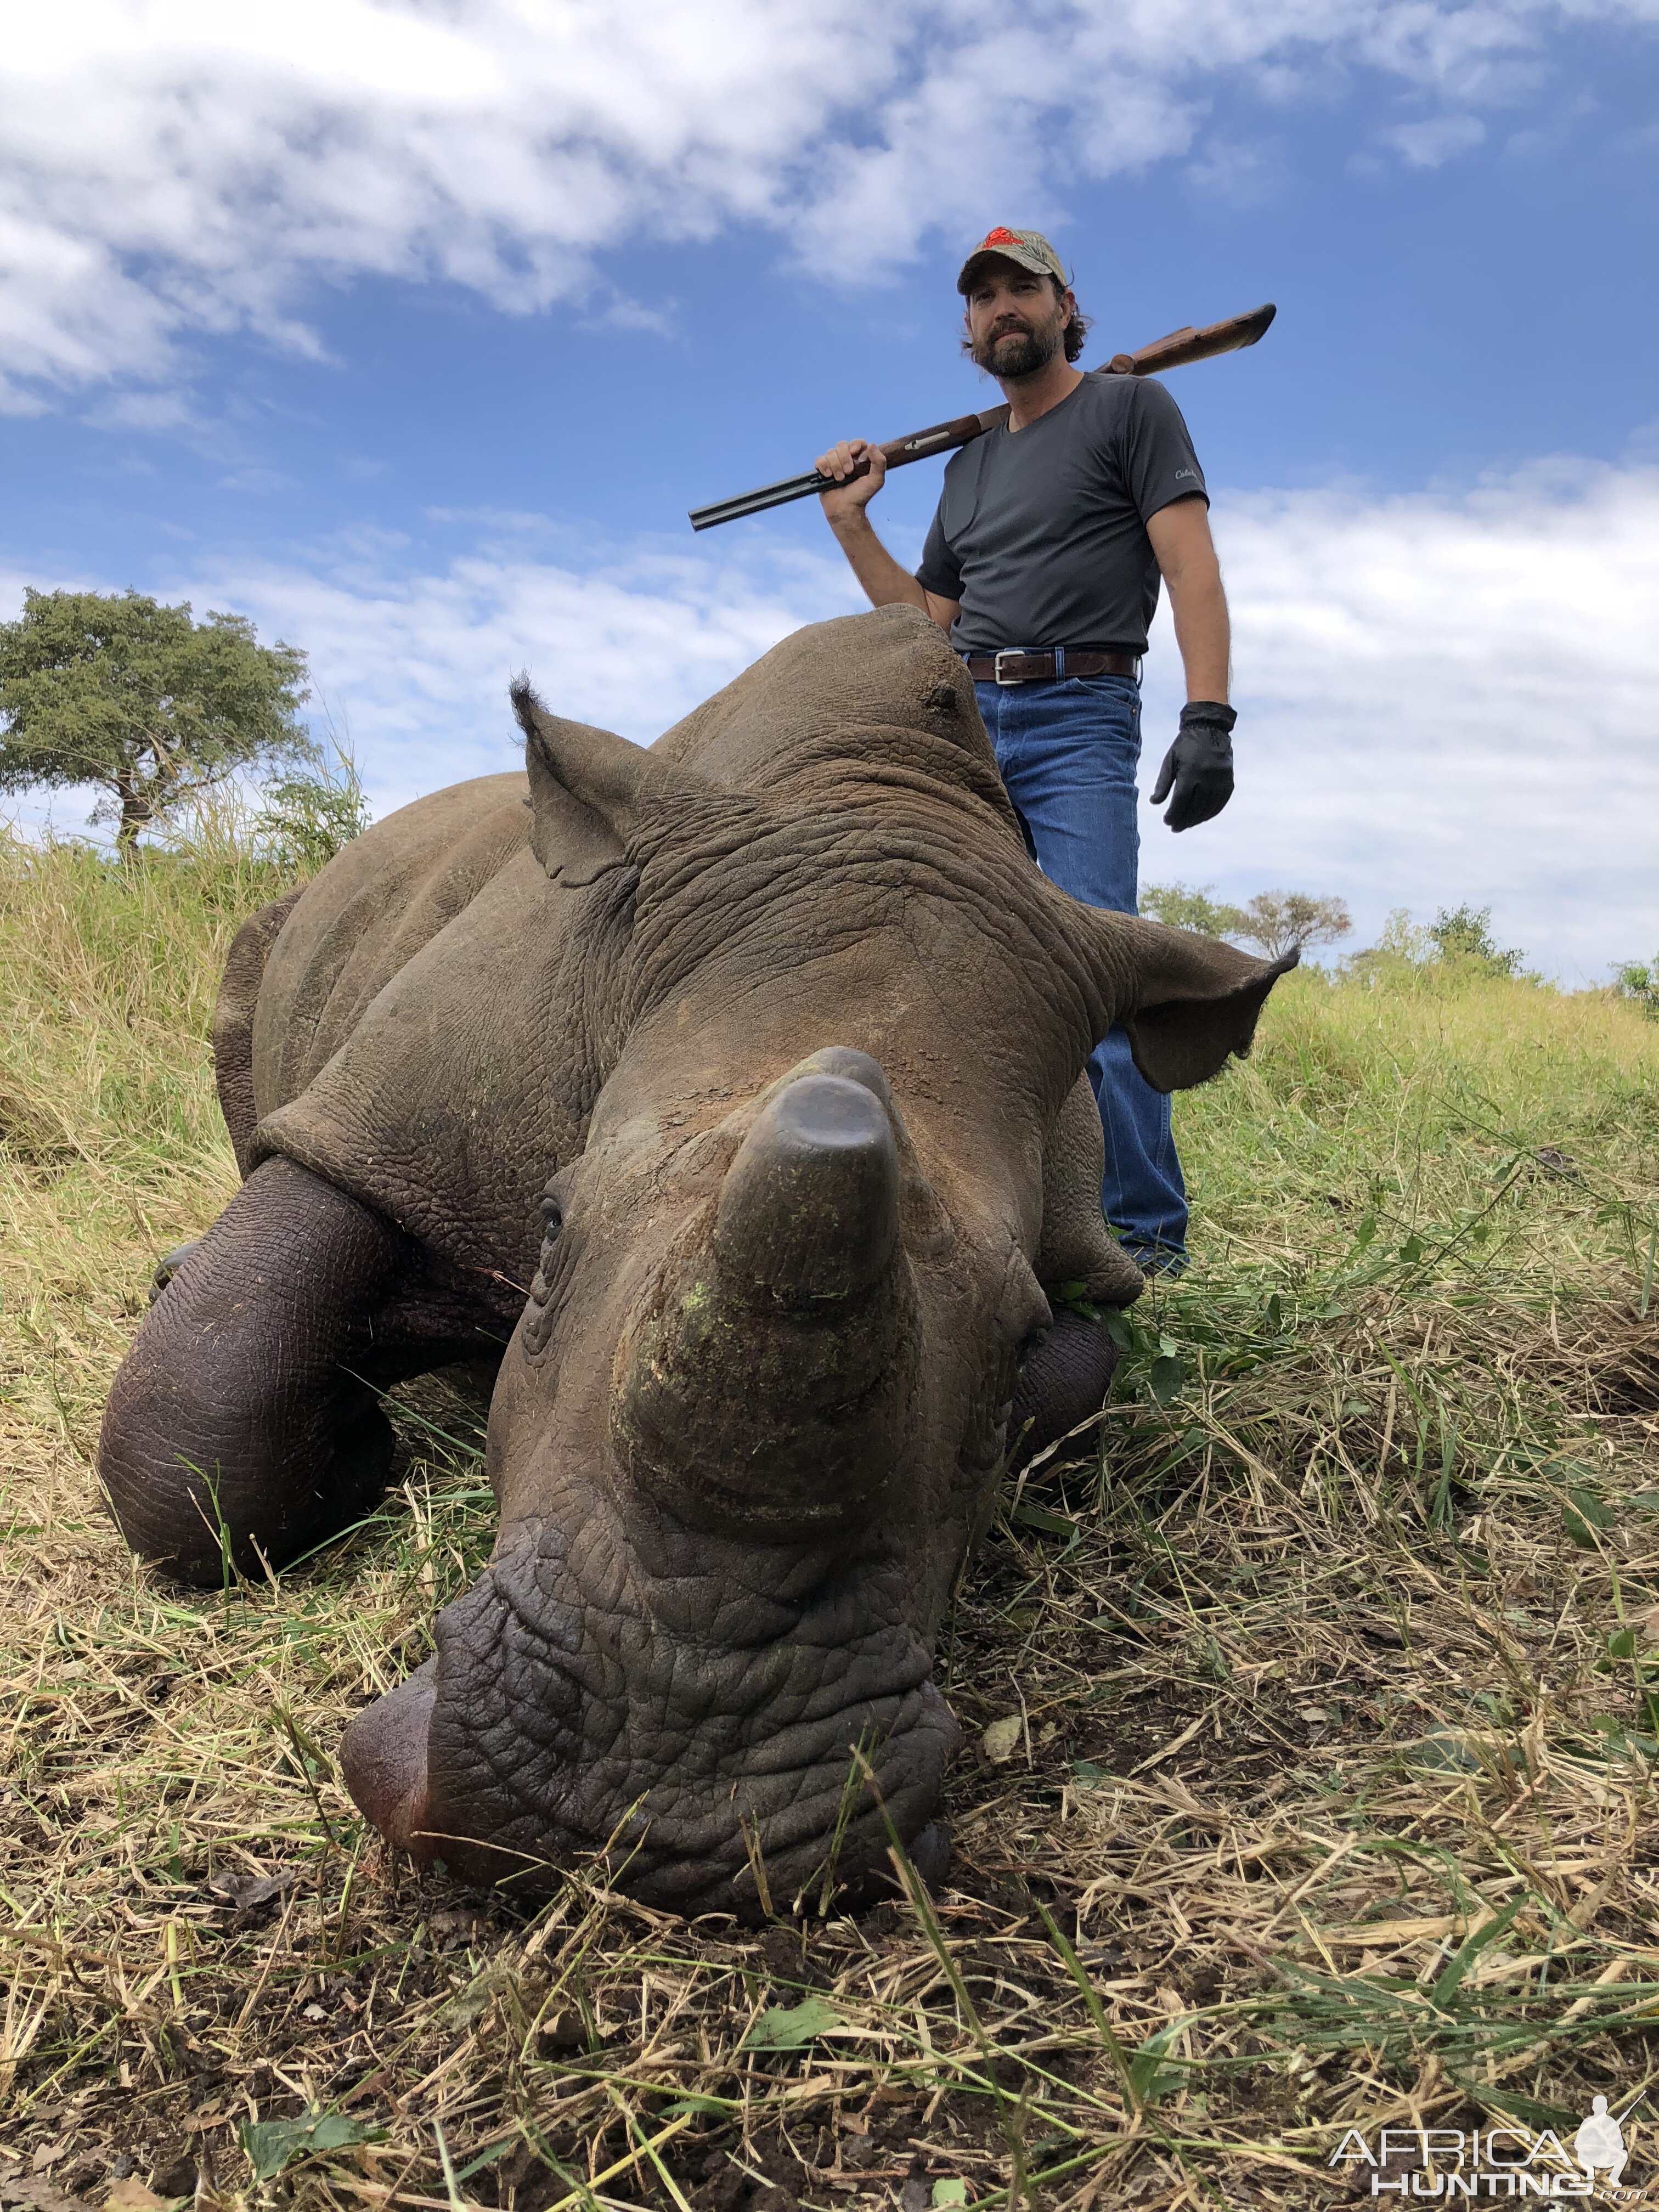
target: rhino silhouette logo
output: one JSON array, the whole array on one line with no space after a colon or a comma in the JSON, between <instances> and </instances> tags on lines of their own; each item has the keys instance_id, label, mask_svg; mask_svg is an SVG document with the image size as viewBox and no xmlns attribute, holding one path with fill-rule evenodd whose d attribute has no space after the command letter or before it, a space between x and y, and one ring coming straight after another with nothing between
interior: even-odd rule
<instances>
[{"instance_id":1,"label":"rhino silhouette logo","mask_svg":"<svg viewBox=\"0 0 1659 2212\"><path fill-rule=\"evenodd\" d=\"M1598 2167L1607 2171L1607 2188L1618 2189L1627 2156L1620 2121L1609 2112L1607 2097L1598 2094L1594 2098L1592 2113L1581 2124L1574 2137L1574 2151L1587 2175L1592 2177Z\"/></svg>"}]
</instances>

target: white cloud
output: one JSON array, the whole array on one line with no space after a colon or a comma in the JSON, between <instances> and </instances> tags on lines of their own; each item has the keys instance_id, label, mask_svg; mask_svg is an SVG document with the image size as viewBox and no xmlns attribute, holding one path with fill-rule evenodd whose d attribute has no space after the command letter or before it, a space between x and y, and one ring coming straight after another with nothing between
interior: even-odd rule
<instances>
[{"instance_id":1,"label":"white cloud","mask_svg":"<svg viewBox=\"0 0 1659 2212\"><path fill-rule=\"evenodd\" d=\"M651 546L585 570L539 559L495 535L441 574L407 574L396 545L348 547L312 567L218 568L182 577L164 595L252 614L263 638L289 637L309 652L321 711L349 737L378 814L452 781L516 765L523 746L507 699L508 678L525 667L556 710L647 743L787 633L805 623L864 605L838 556L742 559L720 548L670 553Z\"/></svg>"},{"instance_id":2,"label":"white cloud","mask_svg":"<svg viewBox=\"0 0 1659 2212\"><path fill-rule=\"evenodd\" d=\"M1342 895L1366 940L1392 907L1492 906L1499 936L1571 981L1601 979L1612 961L1659 949L1659 470L1557 461L1463 494L1431 492L1377 500L1355 490L1216 495L1215 523L1236 623L1238 794L1218 820L1175 837L1143 806L1142 878L1212 884L1229 898L1274 886ZM505 687L524 665L557 709L647 742L793 628L860 605L839 556L704 543L679 553L645 545L599 567L546 561L525 550L524 517L486 523L477 549L440 574L409 573L397 542L340 547L302 564L207 568L167 579L165 595L252 615L264 638L287 637L308 648L320 696L352 742L380 813L427 789L514 764L520 755ZM1148 664L1144 785L1176 726L1179 666L1164 611ZM16 603L21 580L0 578L0 605ZM59 799L54 818L76 823L74 799Z\"/></svg>"},{"instance_id":3,"label":"white cloud","mask_svg":"<svg viewBox=\"0 0 1659 2212\"><path fill-rule=\"evenodd\" d=\"M1428 917L1438 905L1492 904L1498 929L1541 967L1578 981L1602 976L1610 961L1659 948L1659 471L1556 461L1462 495L1426 493L1379 501L1338 491L1218 496L1215 520L1236 624L1238 796L1217 822L1175 838L1144 809L1143 874L1154 880L1215 881L1229 896L1276 885L1346 896L1368 933L1398 904ZM1150 669L1147 751L1152 754L1177 708L1166 613Z\"/></svg>"},{"instance_id":4,"label":"white cloud","mask_svg":"<svg viewBox=\"0 0 1659 2212\"><path fill-rule=\"evenodd\" d=\"M1382 133L1383 142L1395 149L1411 167L1437 168L1450 159L1482 143L1486 135L1485 125L1477 118L1468 115L1447 115L1394 127Z\"/></svg>"},{"instance_id":5,"label":"white cloud","mask_svg":"<svg viewBox=\"0 0 1659 2212\"><path fill-rule=\"evenodd\" d=\"M599 312L639 313L595 282L592 257L626 240L703 238L738 222L768 226L820 274L910 256L940 226L963 231L1013 206L1054 217L1075 173L1103 175L1189 150L1215 84L1241 78L1277 101L1330 89L1357 70L1461 112L1406 125L1395 139L1412 161L1469 126L1471 106L1523 97L1547 69L1547 40L1569 21L1659 21L1659 0L1036 0L1013 12L985 0L932 0L903 12L870 0L454 0L441 9L409 0L64 0L13 15L0 67L0 404L29 407L51 388L178 374L191 339L241 327L314 351L301 315L308 284L368 274L457 282L511 309L596 289Z\"/></svg>"}]
</instances>

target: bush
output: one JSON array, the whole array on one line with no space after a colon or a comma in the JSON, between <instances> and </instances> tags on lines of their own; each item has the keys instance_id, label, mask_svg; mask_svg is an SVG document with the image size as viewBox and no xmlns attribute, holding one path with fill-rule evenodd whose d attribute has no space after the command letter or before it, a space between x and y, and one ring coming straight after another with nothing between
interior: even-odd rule
<instances>
[{"instance_id":1,"label":"bush","mask_svg":"<svg viewBox=\"0 0 1659 2212\"><path fill-rule=\"evenodd\" d=\"M1442 961L1478 963L1482 971L1495 976L1514 977L1519 975L1524 955L1520 949L1498 949L1491 935L1491 907L1475 910L1465 903L1454 911L1440 908L1426 933Z\"/></svg>"},{"instance_id":2,"label":"bush","mask_svg":"<svg viewBox=\"0 0 1659 2212\"><path fill-rule=\"evenodd\" d=\"M320 766L313 772L283 777L264 786L265 804L253 816L251 826L254 845L260 856L285 872L301 877L313 876L368 826L370 817L358 773L349 756L341 752L333 769Z\"/></svg>"},{"instance_id":3,"label":"bush","mask_svg":"<svg viewBox=\"0 0 1659 2212\"><path fill-rule=\"evenodd\" d=\"M1615 972L1615 987L1620 996L1636 1000L1647 1013L1659 1019L1659 954L1651 963L1629 963L1621 964Z\"/></svg>"},{"instance_id":4,"label":"bush","mask_svg":"<svg viewBox=\"0 0 1659 2212\"><path fill-rule=\"evenodd\" d=\"M1211 886L1189 887L1178 884L1162 885L1148 884L1141 887L1139 897L1139 913L1168 926L1196 931L1214 937L1229 937L1245 919L1240 908L1214 901L1210 896Z\"/></svg>"}]
</instances>

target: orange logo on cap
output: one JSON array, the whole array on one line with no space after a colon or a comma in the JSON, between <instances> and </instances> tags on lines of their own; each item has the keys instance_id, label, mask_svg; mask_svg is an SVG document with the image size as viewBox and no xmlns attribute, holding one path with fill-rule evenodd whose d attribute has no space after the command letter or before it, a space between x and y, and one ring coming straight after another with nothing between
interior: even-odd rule
<instances>
[{"instance_id":1,"label":"orange logo on cap","mask_svg":"<svg viewBox=\"0 0 1659 2212\"><path fill-rule=\"evenodd\" d=\"M1007 244L1018 244L1022 242L1018 234L1006 227L999 226L989 232L981 241L981 248Z\"/></svg>"}]
</instances>

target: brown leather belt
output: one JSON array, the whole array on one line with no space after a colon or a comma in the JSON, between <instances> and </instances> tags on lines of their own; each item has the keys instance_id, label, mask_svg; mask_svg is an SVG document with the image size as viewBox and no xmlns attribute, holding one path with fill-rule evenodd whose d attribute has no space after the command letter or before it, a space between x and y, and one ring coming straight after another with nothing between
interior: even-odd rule
<instances>
[{"instance_id":1,"label":"brown leather belt","mask_svg":"<svg viewBox=\"0 0 1659 2212\"><path fill-rule=\"evenodd\" d=\"M1027 682L1106 674L1134 678L1139 673L1139 656L1130 653L1079 647L1037 650L1016 647L1003 649L992 655L963 655L966 669L975 681L990 681L1004 686Z\"/></svg>"}]
</instances>

